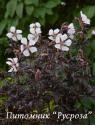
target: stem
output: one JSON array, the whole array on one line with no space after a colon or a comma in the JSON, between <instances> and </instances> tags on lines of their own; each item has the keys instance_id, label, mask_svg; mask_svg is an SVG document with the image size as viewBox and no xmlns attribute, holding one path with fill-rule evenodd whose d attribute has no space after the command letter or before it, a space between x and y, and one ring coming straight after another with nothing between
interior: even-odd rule
<instances>
[{"instance_id":1,"label":"stem","mask_svg":"<svg viewBox=\"0 0 95 125\"><path fill-rule=\"evenodd\" d=\"M16 80L19 84L20 82L19 73L17 72L16 74L17 80Z\"/></svg>"},{"instance_id":2,"label":"stem","mask_svg":"<svg viewBox=\"0 0 95 125\"><path fill-rule=\"evenodd\" d=\"M32 63L32 58L30 54L30 60L29 58L30 64L30 69L32 66L31 61Z\"/></svg>"}]
</instances>

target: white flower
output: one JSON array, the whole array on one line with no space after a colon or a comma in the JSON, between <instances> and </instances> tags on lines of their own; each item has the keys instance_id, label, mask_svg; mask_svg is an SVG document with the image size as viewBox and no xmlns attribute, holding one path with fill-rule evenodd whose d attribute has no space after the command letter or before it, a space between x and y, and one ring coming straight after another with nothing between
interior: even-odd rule
<instances>
[{"instance_id":1,"label":"white flower","mask_svg":"<svg viewBox=\"0 0 95 125\"><path fill-rule=\"evenodd\" d=\"M69 51L69 46L71 45L72 41L69 39L68 38L67 34L61 35L63 34L58 34L56 38L56 39L55 43L56 41L55 48L59 49L63 51Z\"/></svg>"},{"instance_id":2,"label":"white flower","mask_svg":"<svg viewBox=\"0 0 95 125\"><path fill-rule=\"evenodd\" d=\"M88 18L85 14L84 15L82 11L80 12L81 18L84 24L90 25L90 19L88 19Z\"/></svg>"},{"instance_id":3,"label":"white flower","mask_svg":"<svg viewBox=\"0 0 95 125\"><path fill-rule=\"evenodd\" d=\"M92 33L92 35L95 35L95 30L93 30Z\"/></svg>"},{"instance_id":4,"label":"white flower","mask_svg":"<svg viewBox=\"0 0 95 125\"><path fill-rule=\"evenodd\" d=\"M32 34L28 34L28 40L30 41L34 40L32 41L35 41L35 44L39 39L39 35L35 34L34 35Z\"/></svg>"},{"instance_id":5,"label":"white flower","mask_svg":"<svg viewBox=\"0 0 95 125\"><path fill-rule=\"evenodd\" d=\"M29 41L33 41L37 42L40 36L41 32L41 27L40 23L37 22L35 23L30 24L30 33L32 33L28 35L28 37Z\"/></svg>"},{"instance_id":6,"label":"white flower","mask_svg":"<svg viewBox=\"0 0 95 125\"><path fill-rule=\"evenodd\" d=\"M70 35L76 34L75 33L75 31L74 24L72 23L68 25L68 29L67 33Z\"/></svg>"},{"instance_id":7,"label":"white flower","mask_svg":"<svg viewBox=\"0 0 95 125\"><path fill-rule=\"evenodd\" d=\"M36 42L34 40L28 41L27 38L22 38L21 41L22 45L21 46L21 52L22 52L24 56L30 56L30 53L33 53L37 51L37 48L35 47L34 46Z\"/></svg>"},{"instance_id":8,"label":"white flower","mask_svg":"<svg viewBox=\"0 0 95 125\"><path fill-rule=\"evenodd\" d=\"M56 40L56 36L57 36L60 30L58 29L52 30L54 29L50 29L48 35L49 33L49 37L48 37L50 40L55 41Z\"/></svg>"},{"instance_id":9,"label":"white flower","mask_svg":"<svg viewBox=\"0 0 95 125\"><path fill-rule=\"evenodd\" d=\"M8 34L7 32L7 37L13 40L14 41L16 41L21 40L22 36L22 30L17 29L16 31L16 29L13 25L12 28L11 26Z\"/></svg>"},{"instance_id":10,"label":"white flower","mask_svg":"<svg viewBox=\"0 0 95 125\"><path fill-rule=\"evenodd\" d=\"M19 67L18 58L8 58L6 62L6 64L7 64L11 67L9 71L7 72L17 72Z\"/></svg>"},{"instance_id":11,"label":"white flower","mask_svg":"<svg viewBox=\"0 0 95 125\"><path fill-rule=\"evenodd\" d=\"M39 22L34 23L30 24L30 33L33 34L41 34L41 26Z\"/></svg>"}]
</instances>

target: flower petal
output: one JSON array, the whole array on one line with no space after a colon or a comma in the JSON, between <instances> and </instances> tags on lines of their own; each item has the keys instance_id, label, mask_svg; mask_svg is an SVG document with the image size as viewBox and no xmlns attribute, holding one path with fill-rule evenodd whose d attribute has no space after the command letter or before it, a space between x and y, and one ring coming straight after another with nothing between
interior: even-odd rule
<instances>
[{"instance_id":1,"label":"flower petal","mask_svg":"<svg viewBox=\"0 0 95 125\"><path fill-rule=\"evenodd\" d=\"M64 41L68 38L67 34L62 35L60 36L62 41Z\"/></svg>"},{"instance_id":2,"label":"flower petal","mask_svg":"<svg viewBox=\"0 0 95 125\"><path fill-rule=\"evenodd\" d=\"M17 67L13 65L12 67L14 72L17 72Z\"/></svg>"},{"instance_id":3,"label":"flower petal","mask_svg":"<svg viewBox=\"0 0 95 125\"><path fill-rule=\"evenodd\" d=\"M30 47L31 45L35 45L36 43L36 41L31 39L29 42Z\"/></svg>"},{"instance_id":4,"label":"flower petal","mask_svg":"<svg viewBox=\"0 0 95 125\"><path fill-rule=\"evenodd\" d=\"M73 23L69 24L67 33L70 35L74 34L75 33L75 29Z\"/></svg>"},{"instance_id":5,"label":"flower petal","mask_svg":"<svg viewBox=\"0 0 95 125\"><path fill-rule=\"evenodd\" d=\"M40 28L36 28L36 33L39 34L41 33L41 29Z\"/></svg>"},{"instance_id":6,"label":"flower petal","mask_svg":"<svg viewBox=\"0 0 95 125\"><path fill-rule=\"evenodd\" d=\"M53 41L55 41L54 37L53 36L49 36L48 38Z\"/></svg>"},{"instance_id":7,"label":"flower petal","mask_svg":"<svg viewBox=\"0 0 95 125\"><path fill-rule=\"evenodd\" d=\"M30 56L29 50L27 49L26 48L23 52L24 56Z\"/></svg>"},{"instance_id":8,"label":"flower petal","mask_svg":"<svg viewBox=\"0 0 95 125\"><path fill-rule=\"evenodd\" d=\"M30 23L30 28L34 28L35 26L35 24L33 22L31 25Z\"/></svg>"},{"instance_id":9,"label":"flower petal","mask_svg":"<svg viewBox=\"0 0 95 125\"><path fill-rule=\"evenodd\" d=\"M5 35L9 38L12 38L13 34L11 33L7 33L7 35Z\"/></svg>"},{"instance_id":10,"label":"flower petal","mask_svg":"<svg viewBox=\"0 0 95 125\"><path fill-rule=\"evenodd\" d=\"M68 38L74 39L74 35L72 34L68 36L70 37Z\"/></svg>"},{"instance_id":11,"label":"flower petal","mask_svg":"<svg viewBox=\"0 0 95 125\"><path fill-rule=\"evenodd\" d=\"M21 45L20 48L20 49L22 53L24 49L24 45Z\"/></svg>"},{"instance_id":12,"label":"flower petal","mask_svg":"<svg viewBox=\"0 0 95 125\"><path fill-rule=\"evenodd\" d=\"M62 51L69 51L69 48L66 46L62 46Z\"/></svg>"},{"instance_id":13,"label":"flower petal","mask_svg":"<svg viewBox=\"0 0 95 125\"><path fill-rule=\"evenodd\" d=\"M27 38L23 37L21 40L21 42L22 44L27 45Z\"/></svg>"},{"instance_id":14,"label":"flower petal","mask_svg":"<svg viewBox=\"0 0 95 125\"><path fill-rule=\"evenodd\" d=\"M13 60L16 64L18 62L18 58L13 58Z\"/></svg>"},{"instance_id":15,"label":"flower petal","mask_svg":"<svg viewBox=\"0 0 95 125\"><path fill-rule=\"evenodd\" d=\"M90 25L90 20L89 19L85 19L87 20L83 22L87 23L86 24Z\"/></svg>"},{"instance_id":16,"label":"flower petal","mask_svg":"<svg viewBox=\"0 0 95 125\"><path fill-rule=\"evenodd\" d=\"M12 68L7 72L13 72L13 68Z\"/></svg>"},{"instance_id":17,"label":"flower petal","mask_svg":"<svg viewBox=\"0 0 95 125\"><path fill-rule=\"evenodd\" d=\"M70 23L68 26L68 28L73 29L74 27L73 23Z\"/></svg>"},{"instance_id":18,"label":"flower petal","mask_svg":"<svg viewBox=\"0 0 95 125\"><path fill-rule=\"evenodd\" d=\"M55 44L55 48L59 49L63 51L69 51L69 48L66 46L60 46L60 44Z\"/></svg>"},{"instance_id":19,"label":"flower petal","mask_svg":"<svg viewBox=\"0 0 95 125\"><path fill-rule=\"evenodd\" d=\"M20 40L22 39L22 35L21 34L17 34L17 39Z\"/></svg>"},{"instance_id":20,"label":"flower petal","mask_svg":"<svg viewBox=\"0 0 95 125\"><path fill-rule=\"evenodd\" d=\"M7 60L12 62L14 60L12 58L8 58Z\"/></svg>"},{"instance_id":21,"label":"flower petal","mask_svg":"<svg viewBox=\"0 0 95 125\"><path fill-rule=\"evenodd\" d=\"M59 29L55 29L54 32L54 34L58 34L59 33Z\"/></svg>"},{"instance_id":22,"label":"flower petal","mask_svg":"<svg viewBox=\"0 0 95 125\"><path fill-rule=\"evenodd\" d=\"M13 72L17 72L17 68L12 69L15 71Z\"/></svg>"},{"instance_id":23,"label":"flower petal","mask_svg":"<svg viewBox=\"0 0 95 125\"><path fill-rule=\"evenodd\" d=\"M64 45L69 46L72 44L72 41L69 39L65 41L64 44Z\"/></svg>"},{"instance_id":24,"label":"flower petal","mask_svg":"<svg viewBox=\"0 0 95 125\"><path fill-rule=\"evenodd\" d=\"M37 35L29 34L28 36L28 40L31 41L35 40L33 41L37 42L39 38L39 35Z\"/></svg>"},{"instance_id":25,"label":"flower petal","mask_svg":"<svg viewBox=\"0 0 95 125\"><path fill-rule=\"evenodd\" d=\"M54 35L53 29L50 29L48 34L50 35Z\"/></svg>"},{"instance_id":26,"label":"flower petal","mask_svg":"<svg viewBox=\"0 0 95 125\"><path fill-rule=\"evenodd\" d=\"M22 30L18 30L20 29L16 30L17 35L18 34L21 34L22 32Z\"/></svg>"},{"instance_id":27,"label":"flower petal","mask_svg":"<svg viewBox=\"0 0 95 125\"><path fill-rule=\"evenodd\" d=\"M16 67L19 67L19 63L16 63Z\"/></svg>"},{"instance_id":28,"label":"flower petal","mask_svg":"<svg viewBox=\"0 0 95 125\"><path fill-rule=\"evenodd\" d=\"M13 26L11 26L10 31L11 32L13 32L13 34L16 30L17 29Z\"/></svg>"},{"instance_id":29,"label":"flower petal","mask_svg":"<svg viewBox=\"0 0 95 125\"><path fill-rule=\"evenodd\" d=\"M60 44L55 44L55 48L60 49L61 49L61 48Z\"/></svg>"},{"instance_id":30,"label":"flower petal","mask_svg":"<svg viewBox=\"0 0 95 125\"><path fill-rule=\"evenodd\" d=\"M39 22L36 22L35 24L39 29L41 26Z\"/></svg>"},{"instance_id":31,"label":"flower petal","mask_svg":"<svg viewBox=\"0 0 95 125\"><path fill-rule=\"evenodd\" d=\"M12 64L12 62L10 61L6 61L6 65L7 64L11 66Z\"/></svg>"},{"instance_id":32,"label":"flower petal","mask_svg":"<svg viewBox=\"0 0 95 125\"><path fill-rule=\"evenodd\" d=\"M32 34L28 34L28 40L32 40L31 39L33 40L34 35Z\"/></svg>"},{"instance_id":33,"label":"flower petal","mask_svg":"<svg viewBox=\"0 0 95 125\"><path fill-rule=\"evenodd\" d=\"M56 44L57 43L60 43L61 41L62 34L58 34L55 39Z\"/></svg>"},{"instance_id":34,"label":"flower petal","mask_svg":"<svg viewBox=\"0 0 95 125\"><path fill-rule=\"evenodd\" d=\"M30 28L30 33L35 34L35 29L34 28Z\"/></svg>"},{"instance_id":35,"label":"flower petal","mask_svg":"<svg viewBox=\"0 0 95 125\"><path fill-rule=\"evenodd\" d=\"M86 15L82 13L84 12L80 11L81 18L83 22L84 23L90 25L90 19L88 19Z\"/></svg>"},{"instance_id":36,"label":"flower petal","mask_svg":"<svg viewBox=\"0 0 95 125\"><path fill-rule=\"evenodd\" d=\"M37 48L35 47L31 47L28 49L32 52L31 53L37 52Z\"/></svg>"}]
</instances>

